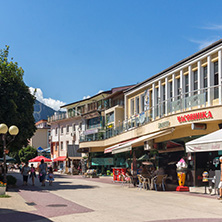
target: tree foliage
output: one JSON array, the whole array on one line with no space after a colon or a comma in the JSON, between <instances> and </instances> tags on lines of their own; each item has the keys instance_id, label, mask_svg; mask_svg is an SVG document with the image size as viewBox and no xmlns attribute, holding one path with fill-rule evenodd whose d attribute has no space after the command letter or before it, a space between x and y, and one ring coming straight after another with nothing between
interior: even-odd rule
<instances>
[{"instance_id":1,"label":"tree foliage","mask_svg":"<svg viewBox=\"0 0 222 222\"><path fill-rule=\"evenodd\" d=\"M20 162L24 162L24 163L33 158L37 156L37 150L31 146L28 145L28 146L20 150L19 149L19 154Z\"/></svg>"},{"instance_id":2,"label":"tree foliage","mask_svg":"<svg viewBox=\"0 0 222 222\"><path fill-rule=\"evenodd\" d=\"M23 78L24 70L20 67L19 67L17 62L9 61L8 57L9 55L9 46L6 46L4 49L0 50L0 102L1 106L0 111L0 123L5 123L9 127L12 125L16 125L19 129L19 134L16 136L14 141L6 147L9 148L10 152L17 151L28 144L28 140L33 136L36 129L35 125L35 121L33 116L35 97L30 94L29 87L24 83ZM8 136L7 136L7 142L12 139ZM2 142L0 139L0 143Z\"/></svg>"}]
</instances>

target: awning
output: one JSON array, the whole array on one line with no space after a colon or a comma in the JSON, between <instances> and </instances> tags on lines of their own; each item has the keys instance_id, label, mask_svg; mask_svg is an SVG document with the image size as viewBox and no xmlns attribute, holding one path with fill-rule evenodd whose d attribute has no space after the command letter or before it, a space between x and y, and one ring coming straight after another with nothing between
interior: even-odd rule
<instances>
[{"instance_id":1,"label":"awning","mask_svg":"<svg viewBox=\"0 0 222 222\"><path fill-rule=\"evenodd\" d=\"M84 158L82 157L68 157L68 159L73 160L80 160Z\"/></svg>"},{"instance_id":2,"label":"awning","mask_svg":"<svg viewBox=\"0 0 222 222\"><path fill-rule=\"evenodd\" d=\"M133 149L131 148L134 147L140 143L148 140L154 139L158 137L166 135L172 133L174 130L174 128L166 130L165 130L154 133L140 137L127 143L120 146L116 148L115 147L112 151L112 155L113 154L129 151Z\"/></svg>"},{"instance_id":3,"label":"awning","mask_svg":"<svg viewBox=\"0 0 222 222\"><path fill-rule=\"evenodd\" d=\"M65 161L66 160L66 156L60 156L56 158L52 161L54 162Z\"/></svg>"},{"instance_id":4,"label":"awning","mask_svg":"<svg viewBox=\"0 0 222 222\"><path fill-rule=\"evenodd\" d=\"M104 153L111 153L113 149L120 147L120 146L125 144L131 141L136 140L134 139L130 140L128 140L120 143L107 148L104 150Z\"/></svg>"},{"instance_id":5,"label":"awning","mask_svg":"<svg viewBox=\"0 0 222 222\"><path fill-rule=\"evenodd\" d=\"M222 150L222 129L221 129L207 135L203 136L199 138L186 143L185 145L186 147L186 152L206 152L206 151L210 152L215 151Z\"/></svg>"}]
</instances>

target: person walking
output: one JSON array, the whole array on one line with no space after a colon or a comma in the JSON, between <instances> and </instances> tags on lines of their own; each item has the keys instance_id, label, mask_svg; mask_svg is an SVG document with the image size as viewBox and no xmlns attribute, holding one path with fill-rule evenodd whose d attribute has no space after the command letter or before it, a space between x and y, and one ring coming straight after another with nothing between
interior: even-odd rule
<instances>
[{"instance_id":1,"label":"person walking","mask_svg":"<svg viewBox=\"0 0 222 222\"><path fill-rule=\"evenodd\" d=\"M43 162L45 161L43 160L42 158L41 163L39 166L39 170L38 168L39 174L39 179L42 184L41 186L45 186L45 179L47 171L47 164Z\"/></svg>"},{"instance_id":2,"label":"person walking","mask_svg":"<svg viewBox=\"0 0 222 222\"><path fill-rule=\"evenodd\" d=\"M49 167L49 170L47 179L49 182L49 186L52 186L52 183L54 180L53 170L52 167Z\"/></svg>"},{"instance_id":3,"label":"person walking","mask_svg":"<svg viewBox=\"0 0 222 222\"><path fill-rule=\"evenodd\" d=\"M222 155L219 159L220 161L220 165L221 173L220 182L218 186L219 190L219 195L221 195L217 198L220 200L222 200Z\"/></svg>"},{"instance_id":4,"label":"person walking","mask_svg":"<svg viewBox=\"0 0 222 222\"><path fill-rule=\"evenodd\" d=\"M30 170L30 166L29 168L28 163L27 161L24 166L23 166L21 170L21 174L23 175L23 185L27 186L28 178Z\"/></svg>"},{"instance_id":5,"label":"person walking","mask_svg":"<svg viewBox=\"0 0 222 222\"><path fill-rule=\"evenodd\" d=\"M36 171L34 166L33 165L32 163L31 166L30 173L31 171L30 176L30 177L32 180L32 186L36 185L34 183L36 175L36 172L34 171Z\"/></svg>"}]
</instances>

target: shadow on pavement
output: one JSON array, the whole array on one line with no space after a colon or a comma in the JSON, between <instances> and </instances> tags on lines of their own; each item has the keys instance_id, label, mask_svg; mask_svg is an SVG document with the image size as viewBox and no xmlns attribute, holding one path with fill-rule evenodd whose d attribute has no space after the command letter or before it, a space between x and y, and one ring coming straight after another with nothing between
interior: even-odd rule
<instances>
[{"instance_id":1,"label":"shadow on pavement","mask_svg":"<svg viewBox=\"0 0 222 222\"><path fill-rule=\"evenodd\" d=\"M46 222L50 222L53 220L50 220L45 217L30 213L23 212L12 210L6 209L2 208L4 209L0 209L0 221L9 222L15 221L18 222L25 222L37 221Z\"/></svg>"}]
</instances>

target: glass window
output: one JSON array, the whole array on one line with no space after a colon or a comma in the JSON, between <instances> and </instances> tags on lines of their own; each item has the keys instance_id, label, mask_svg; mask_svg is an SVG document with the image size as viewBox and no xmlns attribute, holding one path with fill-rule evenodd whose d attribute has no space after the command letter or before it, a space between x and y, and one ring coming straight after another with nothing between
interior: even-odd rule
<instances>
[{"instance_id":1,"label":"glass window","mask_svg":"<svg viewBox=\"0 0 222 222\"><path fill-rule=\"evenodd\" d=\"M69 133L69 125L67 125L66 128L66 133Z\"/></svg>"},{"instance_id":2,"label":"glass window","mask_svg":"<svg viewBox=\"0 0 222 222\"><path fill-rule=\"evenodd\" d=\"M63 150L63 142L61 142L61 150Z\"/></svg>"},{"instance_id":3,"label":"glass window","mask_svg":"<svg viewBox=\"0 0 222 222\"><path fill-rule=\"evenodd\" d=\"M140 113L139 112L139 97L136 97L136 114Z\"/></svg>"},{"instance_id":4,"label":"glass window","mask_svg":"<svg viewBox=\"0 0 222 222\"><path fill-rule=\"evenodd\" d=\"M140 102L141 112L144 112L145 96L143 93L140 98L141 104Z\"/></svg>"},{"instance_id":5,"label":"glass window","mask_svg":"<svg viewBox=\"0 0 222 222\"><path fill-rule=\"evenodd\" d=\"M131 99L131 116L134 115L134 99Z\"/></svg>"},{"instance_id":6,"label":"glass window","mask_svg":"<svg viewBox=\"0 0 222 222\"><path fill-rule=\"evenodd\" d=\"M189 82L188 75L185 75L185 97L188 97L189 87Z\"/></svg>"},{"instance_id":7,"label":"glass window","mask_svg":"<svg viewBox=\"0 0 222 222\"><path fill-rule=\"evenodd\" d=\"M203 87L206 88L207 88L207 84L208 86L207 81L207 66L206 66L204 67L203 68Z\"/></svg>"},{"instance_id":8,"label":"glass window","mask_svg":"<svg viewBox=\"0 0 222 222\"><path fill-rule=\"evenodd\" d=\"M55 151L57 151L57 143L55 143Z\"/></svg>"},{"instance_id":9,"label":"glass window","mask_svg":"<svg viewBox=\"0 0 222 222\"><path fill-rule=\"evenodd\" d=\"M180 97L180 93L181 95L180 89L181 91L180 86L180 78L178 78L177 81L177 92L178 100Z\"/></svg>"},{"instance_id":10,"label":"glass window","mask_svg":"<svg viewBox=\"0 0 222 222\"><path fill-rule=\"evenodd\" d=\"M69 141L66 142L66 147L67 149L65 150L68 150Z\"/></svg>"},{"instance_id":11,"label":"glass window","mask_svg":"<svg viewBox=\"0 0 222 222\"><path fill-rule=\"evenodd\" d=\"M72 129L73 127L73 132L77 131L76 130L76 125L74 123L73 125Z\"/></svg>"},{"instance_id":12,"label":"glass window","mask_svg":"<svg viewBox=\"0 0 222 222\"><path fill-rule=\"evenodd\" d=\"M61 127L61 134L63 134L63 127Z\"/></svg>"},{"instance_id":13,"label":"glass window","mask_svg":"<svg viewBox=\"0 0 222 222\"><path fill-rule=\"evenodd\" d=\"M100 127L100 117L94 117L96 118L89 119L87 123L87 125L88 129Z\"/></svg>"},{"instance_id":14,"label":"glass window","mask_svg":"<svg viewBox=\"0 0 222 222\"><path fill-rule=\"evenodd\" d=\"M58 128L56 127L55 131L55 135L59 134L58 133Z\"/></svg>"},{"instance_id":15,"label":"glass window","mask_svg":"<svg viewBox=\"0 0 222 222\"><path fill-rule=\"evenodd\" d=\"M173 95L172 86L172 82L169 83L170 99L172 100Z\"/></svg>"},{"instance_id":16,"label":"glass window","mask_svg":"<svg viewBox=\"0 0 222 222\"><path fill-rule=\"evenodd\" d=\"M214 65L214 86L217 86L217 87L214 87L214 99L217 99L219 96L218 88L218 82L219 84L218 77L218 62L215 62Z\"/></svg>"},{"instance_id":17,"label":"glass window","mask_svg":"<svg viewBox=\"0 0 222 222\"><path fill-rule=\"evenodd\" d=\"M198 75L197 70L193 72L193 83L194 85L193 86L194 94L197 94L198 84Z\"/></svg>"},{"instance_id":18,"label":"glass window","mask_svg":"<svg viewBox=\"0 0 222 222\"><path fill-rule=\"evenodd\" d=\"M106 116L106 119L107 123L111 123L114 122L114 112L110 112L112 113L108 113Z\"/></svg>"}]
</instances>

